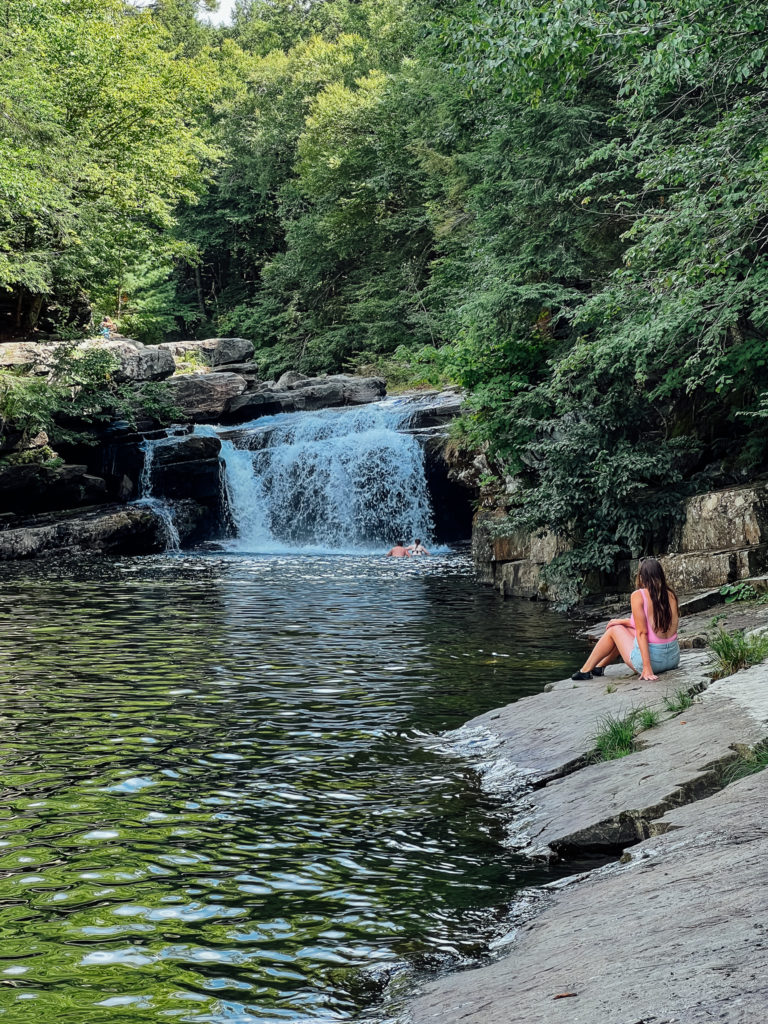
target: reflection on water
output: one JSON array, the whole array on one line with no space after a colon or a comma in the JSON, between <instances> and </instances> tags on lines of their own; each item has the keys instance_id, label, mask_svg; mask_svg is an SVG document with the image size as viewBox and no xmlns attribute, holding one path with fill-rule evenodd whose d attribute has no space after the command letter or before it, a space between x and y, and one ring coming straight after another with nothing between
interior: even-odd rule
<instances>
[{"instance_id":1,"label":"reflection on water","mask_svg":"<svg viewBox=\"0 0 768 1024\"><path fill-rule=\"evenodd\" d=\"M439 958L476 956L493 932L495 909L543 874L499 847L504 823L466 765L419 746L416 733L458 726L474 714L533 691L578 665L580 648L564 620L536 605L507 602L473 583L466 560L457 555L417 562L338 558L155 558L52 567L25 565L2 569L3 607L11 610L0 625L3 804L0 808L0 1013L15 1023L152 1021L237 1022L358 1020L377 992L363 982L402 962L425 966Z\"/></svg>"}]
</instances>

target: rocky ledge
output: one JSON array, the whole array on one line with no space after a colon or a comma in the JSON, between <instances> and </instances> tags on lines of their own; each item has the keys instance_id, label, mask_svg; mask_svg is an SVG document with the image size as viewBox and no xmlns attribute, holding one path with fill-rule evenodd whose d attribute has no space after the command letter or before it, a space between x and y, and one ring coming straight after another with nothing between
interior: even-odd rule
<instances>
[{"instance_id":1,"label":"rocky ledge","mask_svg":"<svg viewBox=\"0 0 768 1024\"><path fill-rule=\"evenodd\" d=\"M703 1024L712 1021L753 1024L764 1019L768 999L765 906L768 901L767 777L758 773L728 784L736 768L768 741L768 665L756 666L711 684L708 656L696 648L684 652L680 669L651 684L612 667L606 677L575 684L568 679L552 685L550 691L478 718L451 738L482 753L486 772L505 764L516 793L513 844L536 857L565 857L625 852L619 861L589 873L576 874L539 892L534 912L517 930L502 959L480 968L440 978L426 986L410 1007L411 1024L511 1024L595 1024ZM596 763L591 755L599 721L607 715L619 717L643 705L658 711L659 724L642 733L636 751L617 760ZM684 627L689 636L701 630L703 619L693 615ZM752 623L768 626L768 615L757 607ZM693 696L693 703L679 711L681 694Z\"/></svg>"}]
</instances>

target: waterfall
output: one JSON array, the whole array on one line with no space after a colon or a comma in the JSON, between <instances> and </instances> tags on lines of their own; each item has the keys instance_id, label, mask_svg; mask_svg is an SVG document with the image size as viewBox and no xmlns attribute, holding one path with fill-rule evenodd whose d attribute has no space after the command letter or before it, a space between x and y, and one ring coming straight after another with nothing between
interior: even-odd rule
<instances>
[{"instance_id":1,"label":"waterfall","mask_svg":"<svg viewBox=\"0 0 768 1024\"><path fill-rule=\"evenodd\" d=\"M153 470L156 448L167 439L143 440L141 447L145 457L139 482L139 497L135 503L151 509L162 521L167 551L180 552L180 535L175 521L172 507L169 503L153 495Z\"/></svg>"},{"instance_id":2,"label":"waterfall","mask_svg":"<svg viewBox=\"0 0 768 1024\"><path fill-rule=\"evenodd\" d=\"M423 448L414 436L401 432L412 412L412 407L394 400L350 409L328 409L316 412L283 414L259 419L232 431L199 426L198 432L217 433L222 440L227 499L237 536L233 547L254 552L292 551L342 552L381 551L400 539L408 543L417 537L431 543L432 515L425 476Z\"/></svg>"}]
</instances>

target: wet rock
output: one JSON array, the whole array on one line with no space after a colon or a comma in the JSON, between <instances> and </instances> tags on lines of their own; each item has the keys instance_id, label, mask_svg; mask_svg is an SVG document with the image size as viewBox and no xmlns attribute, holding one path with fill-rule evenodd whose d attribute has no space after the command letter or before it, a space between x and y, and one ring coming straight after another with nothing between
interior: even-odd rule
<instances>
[{"instance_id":1,"label":"wet rock","mask_svg":"<svg viewBox=\"0 0 768 1024\"><path fill-rule=\"evenodd\" d=\"M24 525L0 531L0 560L31 558L55 552L75 552L84 551L116 555L154 553L165 549L165 531L163 522L157 514L148 508L134 505L130 506L105 506L100 509L35 517L27 521Z\"/></svg>"},{"instance_id":2,"label":"wet rock","mask_svg":"<svg viewBox=\"0 0 768 1024\"><path fill-rule=\"evenodd\" d=\"M382 398L386 390L385 382L379 378L360 378L349 375L338 375L320 378L309 378L281 387L279 383L273 386L263 385L229 401L224 418L224 422L240 422L262 416L273 415L283 412L310 411L325 408L368 403Z\"/></svg>"},{"instance_id":3,"label":"wet rock","mask_svg":"<svg viewBox=\"0 0 768 1024\"><path fill-rule=\"evenodd\" d=\"M221 493L221 469L219 458L221 443L217 437L191 435L177 442L156 446L152 471L152 486L154 496L174 500L186 498L194 499L205 504L218 504Z\"/></svg>"},{"instance_id":4,"label":"wet rock","mask_svg":"<svg viewBox=\"0 0 768 1024\"><path fill-rule=\"evenodd\" d=\"M67 465L56 467L33 463L0 468L0 512L7 512L21 515L102 503L107 501L107 487L104 479L89 474L85 465Z\"/></svg>"},{"instance_id":5,"label":"wet rock","mask_svg":"<svg viewBox=\"0 0 768 1024\"><path fill-rule=\"evenodd\" d=\"M240 376L233 373L223 372L219 373L179 375L170 379L167 384L170 400L181 410L181 418L194 422L215 422L219 420L230 403L246 391L246 381Z\"/></svg>"}]
</instances>

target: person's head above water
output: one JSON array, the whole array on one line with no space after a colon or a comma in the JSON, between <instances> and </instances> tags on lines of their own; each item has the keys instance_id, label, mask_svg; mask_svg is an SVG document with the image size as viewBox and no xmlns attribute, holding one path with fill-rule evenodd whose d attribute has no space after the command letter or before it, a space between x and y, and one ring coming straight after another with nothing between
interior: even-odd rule
<instances>
[{"instance_id":1,"label":"person's head above water","mask_svg":"<svg viewBox=\"0 0 768 1024\"><path fill-rule=\"evenodd\" d=\"M672 618L672 611L669 598L669 590L661 563L655 557L646 557L640 561L636 581L636 588L646 588L649 592L653 609L654 627L657 632L664 633L669 629Z\"/></svg>"},{"instance_id":2,"label":"person's head above water","mask_svg":"<svg viewBox=\"0 0 768 1024\"><path fill-rule=\"evenodd\" d=\"M421 539L416 537L414 541L415 545L420 545L421 543Z\"/></svg>"}]
</instances>

